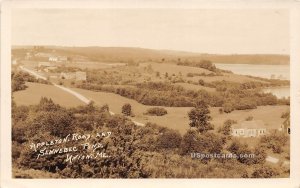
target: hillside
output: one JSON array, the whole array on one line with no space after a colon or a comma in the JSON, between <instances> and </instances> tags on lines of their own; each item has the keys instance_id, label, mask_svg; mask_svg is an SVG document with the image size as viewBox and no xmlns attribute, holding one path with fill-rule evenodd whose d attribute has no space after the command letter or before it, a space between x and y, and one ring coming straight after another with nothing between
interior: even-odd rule
<instances>
[{"instance_id":1,"label":"hillside","mask_svg":"<svg viewBox=\"0 0 300 188\"><path fill-rule=\"evenodd\" d=\"M289 55L263 54L230 54L226 55L222 54L207 54L187 52L180 51L164 50L158 50L141 48L127 47L68 47L48 46L40 50L47 51L55 49L57 53L61 53L66 55L71 56L79 55L88 57L90 60L95 61L118 62L131 62L133 61L138 62L153 61L160 62L164 61L167 62L176 63L179 61L192 61L209 60L215 63L254 64L289 64ZM13 54L20 52L22 48L33 48L29 46L15 46L12 48Z\"/></svg>"}]
</instances>

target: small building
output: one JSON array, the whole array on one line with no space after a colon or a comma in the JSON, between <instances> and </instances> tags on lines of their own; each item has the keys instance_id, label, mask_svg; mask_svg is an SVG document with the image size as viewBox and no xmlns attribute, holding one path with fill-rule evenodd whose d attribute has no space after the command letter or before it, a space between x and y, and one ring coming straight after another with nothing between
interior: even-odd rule
<instances>
[{"instance_id":1,"label":"small building","mask_svg":"<svg viewBox=\"0 0 300 188\"><path fill-rule=\"evenodd\" d=\"M243 121L243 122L239 124L233 125L232 130L232 136L239 137L257 137L268 134L267 133L267 128L264 123L263 121L259 120L253 120L249 121Z\"/></svg>"},{"instance_id":2,"label":"small building","mask_svg":"<svg viewBox=\"0 0 300 188\"><path fill-rule=\"evenodd\" d=\"M50 62L58 62L58 57L56 56L50 56L49 59Z\"/></svg>"},{"instance_id":3,"label":"small building","mask_svg":"<svg viewBox=\"0 0 300 188\"><path fill-rule=\"evenodd\" d=\"M290 115L282 124L279 129L279 131L285 131L283 132L289 135L290 135Z\"/></svg>"},{"instance_id":4,"label":"small building","mask_svg":"<svg viewBox=\"0 0 300 188\"><path fill-rule=\"evenodd\" d=\"M48 60L51 62L67 62L68 58L65 56L50 56Z\"/></svg>"}]
</instances>

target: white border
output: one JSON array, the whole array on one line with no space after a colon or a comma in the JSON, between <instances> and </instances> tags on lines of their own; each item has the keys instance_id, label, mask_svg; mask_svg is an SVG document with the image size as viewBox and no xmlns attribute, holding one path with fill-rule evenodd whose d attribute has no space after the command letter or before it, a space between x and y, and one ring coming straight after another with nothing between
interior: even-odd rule
<instances>
[{"instance_id":1,"label":"white border","mask_svg":"<svg viewBox=\"0 0 300 188\"><path fill-rule=\"evenodd\" d=\"M294 187L300 187L300 153L298 150L300 142L300 118L299 114L300 104L300 81L299 77L300 69L300 2L294 1L246 1L212 1L206 0L199 1L162 0L158 1L142 0L129 0L80 1L4 1L1 8L1 106L1 182L1 188L9 187L55 187L81 187L85 186L94 187L137 187L152 187L157 186L166 187L170 185L173 187L187 187L191 188L196 187L231 187L236 186L245 188L257 186L262 187ZM276 179L182 179L146 179L142 180L122 179L37 179L33 180L13 179L11 177L11 110L11 82L10 78L11 70L11 35L10 14L12 8L78 8L82 9L111 8L175 8L230 9L240 9L244 8L263 9L282 8L290 10L290 38L291 72L291 121L292 125L291 148L291 174L290 178Z\"/></svg>"}]
</instances>

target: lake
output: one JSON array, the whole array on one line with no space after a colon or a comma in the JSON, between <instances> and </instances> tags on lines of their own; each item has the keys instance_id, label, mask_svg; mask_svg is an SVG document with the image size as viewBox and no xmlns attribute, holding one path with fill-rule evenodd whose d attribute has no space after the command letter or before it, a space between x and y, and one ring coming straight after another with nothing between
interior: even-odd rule
<instances>
[{"instance_id":1,"label":"lake","mask_svg":"<svg viewBox=\"0 0 300 188\"><path fill-rule=\"evenodd\" d=\"M280 86L282 87L277 87L267 88L263 89L263 92L267 93L271 93L278 97L279 98L283 98L283 97L287 98L290 97L290 87L288 86Z\"/></svg>"},{"instance_id":2,"label":"lake","mask_svg":"<svg viewBox=\"0 0 300 188\"><path fill-rule=\"evenodd\" d=\"M290 66L288 65L262 65L242 64L215 64L217 68L223 69L225 70L229 70L236 74L247 75L271 79L291 80L290 79ZM290 95L290 87L288 86L281 86L283 87L279 87L267 88L263 89L263 92L270 92L272 93L279 98L285 97L289 97Z\"/></svg>"},{"instance_id":3,"label":"lake","mask_svg":"<svg viewBox=\"0 0 300 188\"><path fill-rule=\"evenodd\" d=\"M290 66L288 65L261 65L243 64L215 64L217 68L223 69L225 70L229 70L236 74L247 75L255 76L265 78L271 79L271 78L275 79L290 80Z\"/></svg>"}]
</instances>

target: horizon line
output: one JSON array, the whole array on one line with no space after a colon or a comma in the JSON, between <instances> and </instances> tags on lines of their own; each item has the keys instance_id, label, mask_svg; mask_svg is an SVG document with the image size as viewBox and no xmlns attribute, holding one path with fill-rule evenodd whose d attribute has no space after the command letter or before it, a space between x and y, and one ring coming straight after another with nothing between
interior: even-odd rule
<instances>
[{"instance_id":1,"label":"horizon line","mask_svg":"<svg viewBox=\"0 0 300 188\"><path fill-rule=\"evenodd\" d=\"M65 45L51 45L53 44L45 45L31 45L33 44L27 45L21 45L17 44L16 46L15 44L10 46L13 48L14 47L32 47L36 46L47 47L57 47L76 48L86 48L90 47L90 48L94 47L103 48L132 48L149 50L162 51L171 51L175 52L188 53L198 55L275 55L290 56L290 53L219 53L213 52L215 53L203 52L187 51L183 50L165 49L158 49L142 47L132 46L106 46L88 45Z\"/></svg>"}]
</instances>

